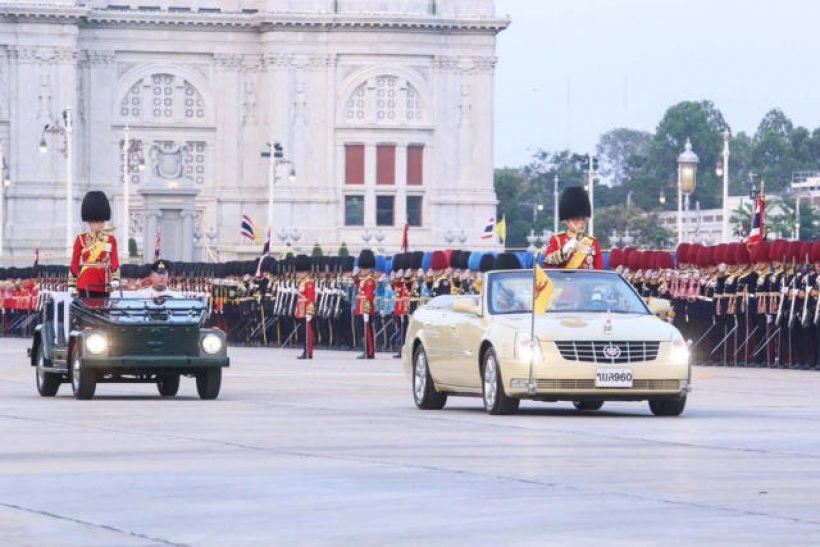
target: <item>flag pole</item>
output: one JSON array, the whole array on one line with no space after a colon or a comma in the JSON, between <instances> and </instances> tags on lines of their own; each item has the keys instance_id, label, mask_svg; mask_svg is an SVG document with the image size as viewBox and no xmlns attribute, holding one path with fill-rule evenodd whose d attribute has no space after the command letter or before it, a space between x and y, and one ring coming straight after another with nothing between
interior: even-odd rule
<instances>
[{"instance_id":1,"label":"flag pole","mask_svg":"<svg viewBox=\"0 0 820 547\"><path fill-rule=\"evenodd\" d=\"M529 395L533 397L536 393L536 386L534 382L535 338L535 314L537 279L537 254L533 254L532 282L532 302L531 309L530 352L528 382L527 386Z\"/></svg>"}]
</instances>

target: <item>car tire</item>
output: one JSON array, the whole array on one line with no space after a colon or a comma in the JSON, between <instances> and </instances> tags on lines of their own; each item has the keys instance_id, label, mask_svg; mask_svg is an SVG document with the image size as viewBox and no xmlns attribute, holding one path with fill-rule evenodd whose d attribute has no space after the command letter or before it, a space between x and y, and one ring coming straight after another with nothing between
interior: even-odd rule
<instances>
[{"instance_id":1,"label":"car tire","mask_svg":"<svg viewBox=\"0 0 820 547\"><path fill-rule=\"evenodd\" d=\"M447 395L436 391L432 377L429 370L427 354L423 347L419 345L414 354L413 367L413 388L414 402L419 409L428 410L440 410L446 405Z\"/></svg>"},{"instance_id":2,"label":"car tire","mask_svg":"<svg viewBox=\"0 0 820 547\"><path fill-rule=\"evenodd\" d=\"M204 370L196 375L196 387L200 398L204 400L212 400L217 398L219 394L221 386L222 369L218 367Z\"/></svg>"},{"instance_id":3,"label":"car tire","mask_svg":"<svg viewBox=\"0 0 820 547\"><path fill-rule=\"evenodd\" d=\"M46 370L42 344L37 349L36 366L36 384L39 395L43 397L52 397L56 395L62 382L61 375L56 373L51 373Z\"/></svg>"},{"instance_id":4,"label":"car tire","mask_svg":"<svg viewBox=\"0 0 820 547\"><path fill-rule=\"evenodd\" d=\"M177 395L180 383L180 374L176 373L163 373L158 376L157 383L157 387L160 395L164 397L172 397Z\"/></svg>"},{"instance_id":5,"label":"car tire","mask_svg":"<svg viewBox=\"0 0 820 547\"><path fill-rule=\"evenodd\" d=\"M510 397L505 394L498 359L494 350L491 348L486 351L483 360L482 372L483 386L483 398L485 410L492 415L507 415L515 413L518 409L520 403L519 399Z\"/></svg>"},{"instance_id":6,"label":"car tire","mask_svg":"<svg viewBox=\"0 0 820 547\"><path fill-rule=\"evenodd\" d=\"M97 380L96 375L94 371L82 366L82 361L81 357L78 353L72 356L71 363L71 370L72 388L75 398L79 400L88 400L93 398L95 393Z\"/></svg>"},{"instance_id":7,"label":"car tire","mask_svg":"<svg viewBox=\"0 0 820 547\"><path fill-rule=\"evenodd\" d=\"M679 416L684 410L686 403L686 395L679 397L668 398L662 399L650 400L649 405L651 412L656 416Z\"/></svg>"},{"instance_id":8,"label":"car tire","mask_svg":"<svg viewBox=\"0 0 820 547\"><path fill-rule=\"evenodd\" d=\"M588 400L586 401L573 401L573 404L576 409L580 411L596 411L601 409L604 403L604 400Z\"/></svg>"}]
</instances>

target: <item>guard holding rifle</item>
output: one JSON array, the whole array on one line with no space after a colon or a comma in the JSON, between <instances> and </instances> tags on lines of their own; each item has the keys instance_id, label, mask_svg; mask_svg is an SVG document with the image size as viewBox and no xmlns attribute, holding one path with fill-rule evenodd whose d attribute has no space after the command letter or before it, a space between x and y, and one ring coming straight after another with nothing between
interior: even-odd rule
<instances>
[{"instance_id":1,"label":"guard holding rifle","mask_svg":"<svg viewBox=\"0 0 820 547\"><path fill-rule=\"evenodd\" d=\"M568 187L562 193L559 203L559 219L566 223L567 230L555 235L551 238L545 253L544 266L554 268L603 270L603 257L598 240L590 235L585 234L588 219L591 215L591 205L586 191L580 187Z\"/></svg>"},{"instance_id":2,"label":"guard holding rifle","mask_svg":"<svg viewBox=\"0 0 820 547\"><path fill-rule=\"evenodd\" d=\"M105 222L109 221L111 216L110 204L105 194L100 191L90 191L84 197L81 208L81 219L89 224L89 231L78 235L75 240L69 274L69 287L79 292L81 297L108 297L110 289L118 289L120 280L119 264L116 239L105 227Z\"/></svg>"},{"instance_id":3,"label":"guard holding rifle","mask_svg":"<svg viewBox=\"0 0 820 547\"><path fill-rule=\"evenodd\" d=\"M375 339L374 328L372 320L376 312L375 305L375 298L376 282L371 272L375 265L375 256L370 249L361 250L358 263L360 270L360 275L354 313L358 324L355 331L363 333L363 353L357 358L362 359L375 359Z\"/></svg>"},{"instance_id":4,"label":"guard holding rifle","mask_svg":"<svg viewBox=\"0 0 820 547\"><path fill-rule=\"evenodd\" d=\"M299 327L303 334L303 338L304 348L303 353L296 359L313 359L313 350L314 342L312 321L316 314L316 297L315 284L310 272L311 264L311 258L305 255L298 255L295 259L295 269L297 273L297 294L296 307L294 316L299 323Z\"/></svg>"}]
</instances>

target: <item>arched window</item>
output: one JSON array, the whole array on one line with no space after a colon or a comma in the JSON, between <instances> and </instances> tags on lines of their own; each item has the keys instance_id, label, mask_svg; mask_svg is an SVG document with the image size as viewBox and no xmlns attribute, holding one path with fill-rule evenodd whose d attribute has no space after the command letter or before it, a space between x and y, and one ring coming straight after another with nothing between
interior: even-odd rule
<instances>
[{"instance_id":1,"label":"arched window","mask_svg":"<svg viewBox=\"0 0 820 547\"><path fill-rule=\"evenodd\" d=\"M205 105L201 94L192 84L183 78L167 73L158 73L142 79L133 84L122 100L120 108L120 116L127 121L147 121L156 123L185 121L192 122L205 121Z\"/></svg>"},{"instance_id":2,"label":"arched window","mask_svg":"<svg viewBox=\"0 0 820 547\"><path fill-rule=\"evenodd\" d=\"M408 80L391 75L379 75L360 84L351 94L345 104L344 117L344 122L350 124L368 124L391 125L419 124L423 122L424 115L422 101L420 93Z\"/></svg>"}]
</instances>

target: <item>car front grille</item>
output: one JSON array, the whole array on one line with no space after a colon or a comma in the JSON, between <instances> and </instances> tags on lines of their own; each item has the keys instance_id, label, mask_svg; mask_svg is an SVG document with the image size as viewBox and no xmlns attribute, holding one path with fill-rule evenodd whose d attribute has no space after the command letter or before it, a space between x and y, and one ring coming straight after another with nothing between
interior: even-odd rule
<instances>
[{"instance_id":1,"label":"car front grille","mask_svg":"<svg viewBox=\"0 0 820 547\"><path fill-rule=\"evenodd\" d=\"M657 359L659 348L659 341L605 341L576 341L556 342L556 346L564 360L605 364L620 364L650 361Z\"/></svg>"},{"instance_id":2,"label":"car front grille","mask_svg":"<svg viewBox=\"0 0 820 547\"><path fill-rule=\"evenodd\" d=\"M113 332L109 333L109 353L113 356L122 356L126 355L139 356L181 356L197 356L199 352L199 325L187 325L170 327L158 326L122 327Z\"/></svg>"},{"instance_id":3,"label":"car front grille","mask_svg":"<svg viewBox=\"0 0 820 547\"><path fill-rule=\"evenodd\" d=\"M537 388L542 389L565 390L592 390L597 389L593 379L543 379L537 381ZM674 379L634 379L632 389L635 390L675 390L680 389L680 380Z\"/></svg>"}]
</instances>

